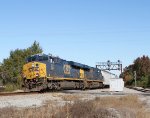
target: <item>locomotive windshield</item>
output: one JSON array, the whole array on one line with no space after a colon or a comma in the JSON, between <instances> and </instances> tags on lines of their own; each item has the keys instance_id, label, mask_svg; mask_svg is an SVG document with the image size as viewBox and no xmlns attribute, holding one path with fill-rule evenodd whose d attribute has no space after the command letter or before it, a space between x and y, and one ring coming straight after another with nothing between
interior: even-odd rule
<instances>
[{"instance_id":1,"label":"locomotive windshield","mask_svg":"<svg viewBox=\"0 0 150 118\"><path fill-rule=\"evenodd\" d=\"M48 60L48 56L46 55L31 55L33 56L29 56L27 59L27 62L38 61L47 61Z\"/></svg>"},{"instance_id":2,"label":"locomotive windshield","mask_svg":"<svg viewBox=\"0 0 150 118\"><path fill-rule=\"evenodd\" d=\"M35 56L31 56L27 58L27 62L31 62L36 60L36 57Z\"/></svg>"}]
</instances>

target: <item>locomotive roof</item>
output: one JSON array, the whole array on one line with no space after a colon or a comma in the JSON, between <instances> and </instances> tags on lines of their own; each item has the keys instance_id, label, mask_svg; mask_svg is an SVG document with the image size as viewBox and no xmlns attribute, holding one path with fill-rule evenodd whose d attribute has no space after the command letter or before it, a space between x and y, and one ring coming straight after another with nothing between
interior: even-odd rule
<instances>
[{"instance_id":1,"label":"locomotive roof","mask_svg":"<svg viewBox=\"0 0 150 118\"><path fill-rule=\"evenodd\" d=\"M58 56L54 56L50 54L51 55L48 55L40 53L41 54L37 54L29 56L28 58L31 57L36 57L41 56L48 57L56 59L56 58L61 60L64 61L68 62L68 64L70 64L72 66L80 68L87 69L89 70L90 69L95 67L91 67L87 65L76 62L72 61L68 61L60 58Z\"/></svg>"}]
</instances>

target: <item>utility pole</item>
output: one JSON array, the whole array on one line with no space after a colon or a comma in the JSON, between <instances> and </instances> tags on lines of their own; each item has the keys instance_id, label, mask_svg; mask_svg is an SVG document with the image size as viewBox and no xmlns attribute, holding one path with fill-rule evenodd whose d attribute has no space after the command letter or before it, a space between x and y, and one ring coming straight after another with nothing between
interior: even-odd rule
<instances>
[{"instance_id":1,"label":"utility pole","mask_svg":"<svg viewBox=\"0 0 150 118\"><path fill-rule=\"evenodd\" d=\"M137 84L136 80L137 76L136 71L134 71L134 75L135 85L136 88Z\"/></svg>"}]
</instances>

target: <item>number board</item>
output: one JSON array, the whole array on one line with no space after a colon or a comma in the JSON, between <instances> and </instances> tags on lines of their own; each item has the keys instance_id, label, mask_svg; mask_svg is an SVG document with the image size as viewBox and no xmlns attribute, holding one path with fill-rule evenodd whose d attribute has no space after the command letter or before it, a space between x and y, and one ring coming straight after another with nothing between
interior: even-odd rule
<instances>
[{"instance_id":1,"label":"number board","mask_svg":"<svg viewBox=\"0 0 150 118\"><path fill-rule=\"evenodd\" d=\"M66 65L68 64L64 65L64 73L66 74L70 74L70 69L71 69L70 65Z\"/></svg>"}]
</instances>

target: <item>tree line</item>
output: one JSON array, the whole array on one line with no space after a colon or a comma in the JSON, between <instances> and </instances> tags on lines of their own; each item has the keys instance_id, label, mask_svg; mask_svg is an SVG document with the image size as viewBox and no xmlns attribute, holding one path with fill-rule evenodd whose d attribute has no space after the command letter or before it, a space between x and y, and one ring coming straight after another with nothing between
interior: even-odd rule
<instances>
[{"instance_id":1,"label":"tree line","mask_svg":"<svg viewBox=\"0 0 150 118\"><path fill-rule=\"evenodd\" d=\"M144 87L150 87L150 58L147 56L143 55L142 57L138 57L138 58L134 60L133 64L130 65L126 67L125 68L122 74L121 75L121 76L124 80L125 81L125 85L129 86L133 86L135 84L134 75L134 71L136 71L137 86Z\"/></svg>"}]
</instances>

